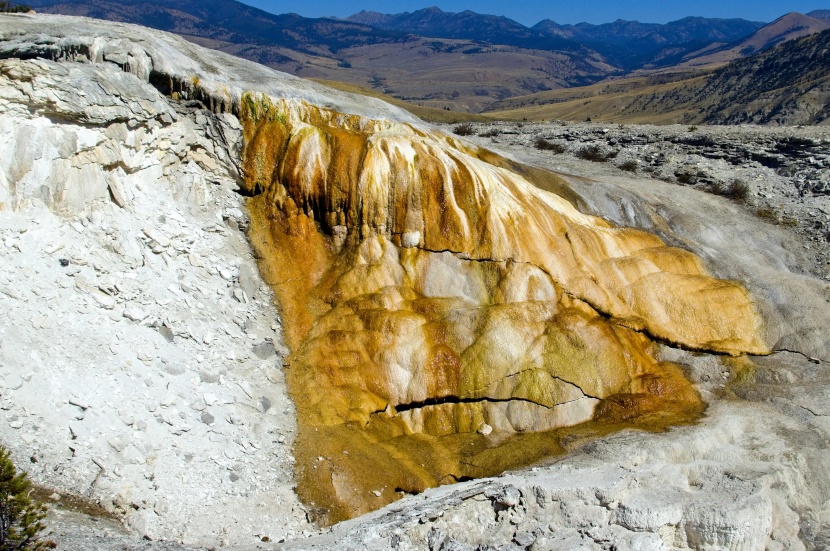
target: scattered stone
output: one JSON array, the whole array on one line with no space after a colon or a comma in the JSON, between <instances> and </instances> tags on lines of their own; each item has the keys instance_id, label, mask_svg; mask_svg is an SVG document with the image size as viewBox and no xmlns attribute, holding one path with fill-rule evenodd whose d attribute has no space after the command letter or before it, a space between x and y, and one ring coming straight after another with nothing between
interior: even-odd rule
<instances>
[{"instance_id":1,"label":"scattered stone","mask_svg":"<svg viewBox=\"0 0 830 551\"><path fill-rule=\"evenodd\" d=\"M178 398L174 393L168 392L162 399L159 403L160 406L166 408L171 406L175 404Z\"/></svg>"},{"instance_id":2,"label":"scattered stone","mask_svg":"<svg viewBox=\"0 0 830 551\"><path fill-rule=\"evenodd\" d=\"M89 294L93 299L99 307L110 310L116 306L117 302L114 298L106 294L96 290L92 290Z\"/></svg>"},{"instance_id":3,"label":"scattered stone","mask_svg":"<svg viewBox=\"0 0 830 551\"><path fill-rule=\"evenodd\" d=\"M85 437L88 433L81 424L77 423L70 423L68 427L69 429L72 440L76 440L76 439Z\"/></svg>"},{"instance_id":4,"label":"scattered stone","mask_svg":"<svg viewBox=\"0 0 830 551\"><path fill-rule=\"evenodd\" d=\"M107 443L117 452L122 452L126 447L126 443L120 436L115 438L107 439Z\"/></svg>"},{"instance_id":5,"label":"scattered stone","mask_svg":"<svg viewBox=\"0 0 830 551\"><path fill-rule=\"evenodd\" d=\"M268 341L263 342L253 346L253 352L258 358L262 360L266 360L276 354L276 350L272 342Z\"/></svg>"},{"instance_id":6,"label":"scattered stone","mask_svg":"<svg viewBox=\"0 0 830 551\"><path fill-rule=\"evenodd\" d=\"M128 411L122 410L117 413L119 418L126 426L132 426L135 422L133 415Z\"/></svg>"},{"instance_id":7,"label":"scattered stone","mask_svg":"<svg viewBox=\"0 0 830 551\"><path fill-rule=\"evenodd\" d=\"M90 406L88 402L75 398L69 398L68 403L77 407L84 411L88 409L89 409Z\"/></svg>"},{"instance_id":8,"label":"scattered stone","mask_svg":"<svg viewBox=\"0 0 830 551\"><path fill-rule=\"evenodd\" d=\"M24 385L24 380L18 375L13 373L0 378L0 386L1 386L9 390L16 390L20 389Z\"/></svg>"},{"instance_id":9,"label":"scattered stone","mask_svg":"<svg viewBox=\"0 0 830 551\"><path fill-rule=\"evenodd\" d=\"M159 326L158 331L168 342L172 343L174 340L174 334L172 330L165 325L161 325L163 326Z\"/></svg>"},{"instance_id":10,"label":"scattered stone","mask_svg":"<svg viewBox=\"0 0 830 551\"><path fill-rule=\"evenodd\" d=\"M234 275L232 271L229 269L222 267L224 268L219 268L218 271L221 277L227 281L231 281L234 279Z\"/></svg>"},{"instance_id":11,"label":"scattered stone","mask_svg":"<svg viewBox=\"0 0 830 551\"><path fill-rule=\"evenodd\" d=\"M152 241L158 244L162 249L166 249L170 246L170 242L168 238L155 228L145 228L143 231L146 236Z\"/></svg>"},{"instance_id":12,"label":"scattered stone","mask_svg":"<svg viewBox=\"0 0 830 551\"><path fill-rule=\"evenodd\" d=\"M253 398L253 391L250 386L250 385L247 381L241 380L237 382L238 386L240 387L247 396L249 398Z\"/></svg>"},{"instance_id":13,"label":"scattered stone","mask_svg":"<svg viewBox=\"0 0 830 551\"><path fill-rule=\"evenodd\" d=\"M249 302L243 290L241 289L234 289L232 293L232 295L237 302L245 304Z\"/></svg>"},{"instance_id":14,"label":"scattered stone","mask_svg":"<svg viewBox=\"0 0 830 551\"><path fill-rule=\"evenodd\" d=\"M184 374L187 370L185 365L178 362L172 359L162 358L161 362L163 371L171 375L180 375Z\"/></svg>"},{"instance_id":15,"label":"scattered stone","mask_svg":"<svg viewBox=\"0 0 830 551\"><path fill-rule=\"evenodd\" d=\"M12 288L8 287L0 288L0 292L1 292L10 298L21 301L25 300L22 294L16 290Z\"/></svg>"},{"instance_id":16,"label":"scattered stone","mask_svg":"<svg viewBox=\"0 0 830 551\"><path fill-rule=\"evenodd\" d=\"M205 369L200 369L198 373L200 382L205 383L217 383L219 380L219 374L214 372L209 371Z\"/></svg>"},{"instance_id":17,"label":"scattered stone","mask_svg":"<svg viewBox=\"0 0 830 551\"><path fill-rule=\"evenodd\" d=\"M517 532L513 539L513 542L520 547L524 549L532 545L536 541L536 537L532 533L528 532Z\"/></svg>"},{"instance_id":18,"label":"scattered stone","mask_svg":"<svg viewBox=\"0 0 830 551\"><path fill-rule=\"evenodd\" d=\"M108 189L113 202L120 208L125 208L128 203L127 195L121 182L121 179L110 173L107 178Z\"/></svg>"},{"instance_id":19,"label":"scattered stone","mask_svg":"<svg viewBox=\"0 0 830 551\"><path fill-rule=\"evenodd\" d=\"M134 322L138 323L142 321L147 318L148 314L140 308L136 306L130 306L125 309L122 316Z\"/></svg>"},{"instance_id":20,"label":"scattered stone","mask_svg":"<svg viewBox=\"0 0 830 551\"><path fill-rule=\"evenodd\" d=\"M260 279L258 273L252 267L247 264L241 264L239 271L238 280L240 288L245 294L249 300L255 300L258 292Z\"/></svg>"}]
</instances>

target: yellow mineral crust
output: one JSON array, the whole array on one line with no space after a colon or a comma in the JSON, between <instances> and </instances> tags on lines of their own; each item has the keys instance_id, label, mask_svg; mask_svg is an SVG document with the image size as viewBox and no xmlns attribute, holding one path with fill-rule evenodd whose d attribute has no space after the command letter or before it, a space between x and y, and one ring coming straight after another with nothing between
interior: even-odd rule
<instances>
[{"instance_id":1,"label":"yellow mineral crust","mask_svg":"<svg viewBox=\"0 0 830 551\"><path fill-rule=\"evenodd\" d=\"M245 95L240 115L246 132L243 156L247 187L253 193L251 239L260 254L263 273L276 290L291 351L288 379L297 407L301 432L296 445L298 490L303 498L317 506L320 522L332 522L371 510L409 492L463 477L488 475L559 450L554 439L504 439L510 435L556 430L595 419L616 422L660 411L699 412L700 400L678 369L654 359L654 339L689 348L733 355L770 352L758 334L762 323L747 292L737 283L710 278L698 258L642 231L619 227L581 212L563 196L541 190L565 187L549 180L538 187L491 153L464 145L454 138L403 124L362 119L300 102Z\"/></svg>"}]
</instances>

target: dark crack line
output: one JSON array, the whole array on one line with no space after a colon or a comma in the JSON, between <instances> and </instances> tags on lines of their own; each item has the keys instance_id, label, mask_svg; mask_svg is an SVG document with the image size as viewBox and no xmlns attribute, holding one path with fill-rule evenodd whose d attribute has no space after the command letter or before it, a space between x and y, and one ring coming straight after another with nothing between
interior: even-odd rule
<instances>
[{"instance_id":1,"label":"dark crack line","mask_svg":"<svg viewBox=\"0 0 830 551\"><path fill-rule=\"evenodd\" d=\"M798 407L805 410L811 414L815 417L828 417L828 415L824 414L817 413L811 409L807 407L800 404L794 404Z\"/></svg>"},{"instance_id":2,"label":"dark crack line","mask_svg":"<svg viewBox=\"0 0 830 551\"><path fill-rule=\"evenodd\" d=\"M515 397L507 398L493 398L489 397L473 398L463 398L455 396L451 396L435 398L429 398L425 400L407 403L394 406L395 415L408 411L434 406L448 404L500 403L522 402L527 403L550 410L562 405L569 404L584 398L591 398L583 394L582 398L549 406L534 401L526 398Z\"/></svg>"},{"instance_id":3,"label":"dark crack line","mask_svg":"<svg viewBox=\"0 0 830 551\"><path fill-rule=\"evenodd\" d=\"M553 379L560 382L573 387L577 389L582 393L583 397L594 399L601 400L601 398L587 394L580 386L575 383L566 380L558 376L552 375L548 372L543 369L537 368L536 367L523 370L513 374L508 375L504 378L508 378L517 376L528 371L543 371L549 375ZM570 400L572 401L562 403L570 403L577 400Z\"/></svg>"},{"instance_id":4,"label":"dark crack line","mask_svg":"<svg viewBox=\"0 0 830 551\"><path fill-rule=\"evenodd\" d=\"M773 350L776 352L782 352L794 354L799 355L803 357L812 363L822 364L824 363L828 363L827 361L817 357L812 357L800 351L793 350L782 348L777 348Z\"/></svg>"},{"instance_id":5,"label":"dark crack line","mask_svg":"<svg viewBox=\"0 0 830 551\"><path fill-rule=\"evenodd\" d=\"M542 371L553 379L567 385L574 387L582 394L582 398L559 403L554 406L550 406L549 408L567 404L577 401L583 398L588 398L597 400L601 400L601 398L587 394L579 385L552 374L544 369L537 367L531 367L517 372L506 375L504 378L509 378L516 377L524 373L531 371ZM498 384L501 381L494 381L484 387L473 391L474 393L483 392L494 385Z\"/></svg>"},{"instance_id":6,"label":"dark crack line","mask_svg":"<svg viewBox=\"0 0 830 551\"><path fill-rule=\"evenodd\" d=\"M438 254L449 253L462 260L484 263L494 263L498 264L509 263L528 265L536 267L536 265L526 261L520 261L513 258L498 259L484 258L476 258L469 256L471 253L457 251L450 249L437 250L428 248L423 246L417 246L418 249L427 252ZM545 272L549 277L551 276Z\"/></svg>"}]
</instances>

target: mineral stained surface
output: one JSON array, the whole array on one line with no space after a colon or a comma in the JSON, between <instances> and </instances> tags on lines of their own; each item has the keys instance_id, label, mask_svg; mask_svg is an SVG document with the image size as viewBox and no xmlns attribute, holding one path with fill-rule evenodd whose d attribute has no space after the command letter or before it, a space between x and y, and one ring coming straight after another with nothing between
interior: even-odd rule
<instances>
[{"instance_id":1,"label":"mineral stained surface","mask_svg":"<svg viewBox=\"0 0 830 551\"><path fill-rule=\"evenodd\" d=\"M655 343L731 355L770 353L769 345L759 336L762 323L751 298L739 283L711 278L699 258L642 231L619 227L579 211L566 184L552 173L529 169L446 135L407 124L348 115L297 100L274 100L252 92L242 97L240 115L244 130L244 171L252 219L251 236L265 278L276 291L291 352L287 378L296 403L300 430L295 450L298 492L323 524L351 518L428 487L472 477L490 475L561 452L563 435L591 435L636 420L651 425L688 419L702 411L700 398L677 366L657 360Z\"/></svg>"}]
</instances>

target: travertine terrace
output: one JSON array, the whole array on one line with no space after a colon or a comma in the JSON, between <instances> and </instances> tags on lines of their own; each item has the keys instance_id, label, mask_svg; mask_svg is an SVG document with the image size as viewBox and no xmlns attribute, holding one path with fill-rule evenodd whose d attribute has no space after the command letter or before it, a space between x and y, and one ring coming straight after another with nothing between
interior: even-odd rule
<instances>
[{"instance_id":1,"label":"travertine terrace","mask_svg":"<svg viewBox=\"0 0 830 551\"><path fill-rule=\"evenodd\" d=\"M405 124L351 116L303 103L245 94L240 115L245 131L244 172L253 207L252 239L279 297L292 353L289 374L301 424L298 446L300 494L321 509L321 520L330 522L365 512L409 492L515 465L506 435L569 427L595 418L630 419L664 408L695 409L699 400L678 369L655 358L654 339L690 349L737 355L769 353L751 297L739 284L710 277L697 257L642 231L616 227L598 217L583 214L563 196L539 189L498 156L443 134ZM459 436L483 433L485 450L468 457L455 443ZM535 173L547 185L568 189L555 174Z\"/></svg>"}]
</instances>

